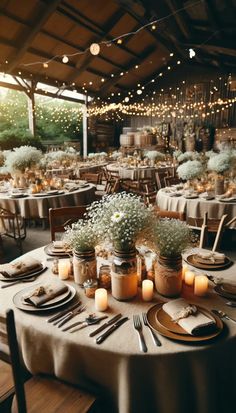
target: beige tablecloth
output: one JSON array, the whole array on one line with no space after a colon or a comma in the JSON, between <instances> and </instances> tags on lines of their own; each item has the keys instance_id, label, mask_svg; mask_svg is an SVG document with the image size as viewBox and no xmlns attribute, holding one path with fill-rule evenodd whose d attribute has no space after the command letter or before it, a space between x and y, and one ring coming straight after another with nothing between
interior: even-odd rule
<instances>
[{"instance_id":1,"label":"beige tablecloth","mask_svg":"<svg viewBox=\"0 0 236 413\"><path fill-rule=\"evenodd\" d=\"M53 208L69 206L84 205L91 203L95 198L95 185L90 184L85 187L72 192L66 192L62 194L53 195L40 197L35 197L31 195L24 198L11 199L8 195L1 194L0 202L0 206L20 215L25 219L36 218L47 218L49 208Z\"/></svg>"},{"instance_id":2,"label":"beige tablecloth","mask_svg":"<svg viewBox=\"0 0 236 413\"><path fill-rule=\"evenodd\" d=\"M191 199L187 199L182 196L170 196L169 193L165 192L165 188L158 191L157 198L157 203L160 209L171 211L185 212L187 219L188 217L195 218L202 218L205 212L208 212L208 218L222 219L221 218L223 214L228 214L228 220L229 220L236 216L236 203L225 202L221 202L215 199L211 200L205 200L201 198Z\"/></svg>"},{"instance_id":3,"label":"beige tablecloth","mask_svg":"<svg viewBox=\"0 0 236 413\"><path fill-rule=\"evenodd\" d=\"M225 321L225 330L223 334L211 342L199 344L187 344L172 341L159 335L163 347L155 347L146 326L143 330L149 353L144 354L139 351L138 338L132 324L132 315L145 311L163 297L156 296L151 304L142 302L140 292L137 298L130 302L118 302L109 295L109 308L106 314L110 316L120 312L131 319L100 345L95 344L94 338L87 336L95 327L88 327L73 334L66 332L62 333L57 327L47 323L48 315L27 313L15 308L12 299L15 293L32 284L19 284L0 291L0 315L8 308L14 308L18 337L24 361L28 369L33 373L49 373L91 390L103 390L110 404L106 412L113 413L220 413L225 412L234 413L235 407L236 355L236 324L230 321ZM224 304L226 300L218 296L212 289L207 298L196 298L190 291L184 294L186 298L209 309L220 308L236 319L236 309L230 308ZM75 321L84 319L85 315L94 312L94 300L86 298L82 289L70 281L68 283L74 285L83 303L86 303L86 312L76 317ZM220 273L226 278L235 278L236 264L234 266ZM28 253L35 257L45 259L43 248ZM49 269L46 273L42 274L36 282L54 277ZM53 264L48 261L48 267Z\"/></svg>"}]
</instances>

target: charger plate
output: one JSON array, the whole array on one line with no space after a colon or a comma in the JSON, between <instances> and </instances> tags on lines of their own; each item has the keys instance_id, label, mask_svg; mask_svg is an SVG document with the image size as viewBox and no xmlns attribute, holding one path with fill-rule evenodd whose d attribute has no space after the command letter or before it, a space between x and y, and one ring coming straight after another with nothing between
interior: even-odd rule
<instances>
[{"instance_id":1,"label":"charger plate","mask_svg":"<svg viewBox=\"0 0 236 413\"><path fill-rule=\"evenodd\" d=\"M36 284L35 284L33 288L32 287L28 287L22 290L21 290L13 296L13 302L17 308L28 312L40 312L53 310L57 308L59 308L68 303L75 297L76 293L76 291L74 287L70 285L66 284L68 287L69 292L61 301L57 302L51 302L55 299L49 301L52 301L47 303L46 303L40 307L34 307L33 305L25 304L23 301L23 296L27 295L27 293L29 293L38 285L40 285L40 283Z\"/></svg>"},{"instance_id":2,"label":"charger plate","mask_svg":"<svg viewBox=\"0 0 236 413\"><path fill-rule=\"evenodd\" d=\"M219 335L223 329L223 323L221 319L216 315L205 309L198 307L202 312L204 309L204 313L216 322L216 327L214 331L208 334L195 336L189 334L185 331L178 325L179 329L177 330L176 324L172 322L170 317L166 313L166 320L169 320L164 322L164 317L162 317L160 322L160 315L158 316L163 304L160 303L155 305L148 310L147 315L148 322L151 328L162 335L166 337L177 341L190 342L201 342L210 340L215 337Z\"/></svg>"},{"instance_id":3,"label":"charger plate","mask_svg":"<svg viewBox=\"0 0 236 413\"><path fill-rule=\"evenodd\" d=\"M45 263L42 263L40 268L37 270L32 270L17 276L18 277L8 277L10 278L4 277L0 272L0 279L1 281L10 282L21 280L33 277L34 276L40 275L43 271L47 268Z\"/></svg>"},{"instance_id":4,"label":"charger plate","mask_svg":"<svg viewBox=\"0 0 236 413\"><path fill-rule=\"evenodd\" d=\"M53 243L47 244L44 248L45 253L50 256L57 258L70 257L72 253L72 251L66 252L61 250L57 252L53 250L52 251L53 245Z\"/></svg>"},{"instance_id":5,"label":"charger plate","mask_svg":"<svg viewBox=\"0 0 236 413\"><path fill-rule=\"evenodd\" d=\"M233 262L226 256L225 258L225 262L221 264L205 264L196 262L196 260L197 254L191 254L184 258L184 259L188 264L197 268L209 270L218 270L226 268L230 266Z\"/></svg>"},{"instance_id":6,"label":"charger plate","mask_svg":"<svg viewBox=\"0 0 236 413\"><path fill-rule=\"evenodd\" d=\"M216 293L225 298L232 300L236 300L236 294L233 293L225 290L223 284L220 284L216 286L215 285L214 289L216 292Z\"/></svg>"}]
</instances>

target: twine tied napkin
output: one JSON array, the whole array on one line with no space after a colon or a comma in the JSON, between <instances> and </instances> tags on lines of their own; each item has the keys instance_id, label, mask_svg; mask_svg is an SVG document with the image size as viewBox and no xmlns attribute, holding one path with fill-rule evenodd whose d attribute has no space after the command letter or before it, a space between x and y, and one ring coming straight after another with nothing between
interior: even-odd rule
<instances>
[{"instance_id":1,"label":"twine tied napkin","mask_svg":"<svg viewBox=\"0 0 236 413\"><path fill-rule=\"evenodd\" d=\"M22 297L25 302L37 307L39 307L43 304L48 302L54 298L58 296L63 294L68 291L68 286L63 283L59 281L54 281L56 282L41 284L43 285L38 286L25 296Z\"/></svg>"},{"instance_id":2,"label":"twine tied napkin","mask_svg":"<svg viewBox=\"0 0 236 413\"><path fill-rule=\"evenodd\" d=\"M30 257L27 257L21 258L11 263L0 265L0 272L4 277L8 278L19 277L23 276L28 273L39 270L42 268L42 263L34 258L29 256Z\"/></svg>"},{"instance_id":3,"label":"twine tied napkin","mask_svg":"<svg viewBox=\"0 0 236 413\"><path fill-rule=\"evenodd\" d=\"M173 320L178 319L177 323L190 335L198 335L203 334L211 328L215 326L215 321L211 319L204 314L198 311L193 314L186 310L186 318L179 318L181 314L183 317L183 312L191 306L184 298L179 298L164 304L162 308Z\"/></svg>"},{"instance_id":4,"label":"twine tied napkin","mask_svg":"<svg viewBox=\"0 0 236 413\"><path fill-rule=\"evenodd\" d=\"M225 260L225 254L211 251L201 251L203 252L198 252L195 257L195 260L200 263L207 264L224 264Z\"/></svg>"}]
</instances>

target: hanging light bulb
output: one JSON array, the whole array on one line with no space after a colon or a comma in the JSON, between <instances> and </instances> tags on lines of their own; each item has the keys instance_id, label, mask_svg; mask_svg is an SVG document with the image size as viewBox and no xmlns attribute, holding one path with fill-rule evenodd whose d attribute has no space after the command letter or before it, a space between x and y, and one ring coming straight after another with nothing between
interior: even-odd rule
<instances>
[{"instance_id":1,"label":"hanging light bulb","mask_svg":"<svg viewBox=\"0 0 236 413\"><path fill-rule=\"evenodd\" d=\"M95 43L92 43L90 47L90 53L93 55L98 55L100 51L100 47L99 44Z\"/></svg>"},{"instance_id":2,"label":"hanging light bulb","mask_svg":"<svg viewBox=\"0 0 236 413\"><path fill-rule=\"evenodd\" d=\"M195 53L194 49L190 48L189 51L189 57L192 58L196 55L196 51Z\"/></svg>"},{"instance_id":3,"label":"hanging light bulb","mask_svg":"<svg viewBox=\"0 0 236 413\"><path fill-rule=\"evenodd\" d=\"M118 39L117 42L117 44L122 44L123 40L122 42L122 39Z\"/></svg>"},{"instance_id":4,"label":"hanging light bulb","mask_svg":"<svg viewBox=\"0 0 236 413\"><path fill-rule=\"evenodd\" d=\"M138 89L137 92L138 95L141 95L142 94L142 90L140 89Z\"/></svg>"},{"instance_id":5,"label":"hanging light bulb","mask_svg":"<svg viewBox=\"0 0 236 413\"><path fill-rule=\"evenodd\" d=\"M152 24L151 28L152 30L156 30L156 25L154 24Z\"/></svg>"},{"instance_id":6,"label":"hanging light bulb","mask_svg":"<svg viewBox=\"0 0 236 413\"><path fill-rule=\"evenodd\" d=\"M43 63L43 68L48 68L48 63L46 62Z\"/></svg>"},{"instance_id":7,"label":"hanging light bulb","mask_svg":"<svg viewBox=\"0 0 236 413\"><path fill-rule=\"evenodd\" d=\"M129 100L129 97L125 97L124 101L125 99L125 103L126 101L128 104Z\"/></svg>"},{"instance_id":8,"label":"hanging light bulb","mask_svg":"<svg viewBox=\"0 0 236 413\"><path fill-rule=\"evenodd\" d=\"M62 62L66 64L67 62L68 64L69 59L65 54L62 59Z\"/></svg>"}]
</instances>

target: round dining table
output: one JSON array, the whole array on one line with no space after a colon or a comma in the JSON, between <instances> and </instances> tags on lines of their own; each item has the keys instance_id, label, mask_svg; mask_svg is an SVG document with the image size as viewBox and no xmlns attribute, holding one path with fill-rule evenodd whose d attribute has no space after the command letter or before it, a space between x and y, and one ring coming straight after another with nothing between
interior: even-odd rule
<instances>
[{"instance_id":1,"label":"round dining table","mask_svg":"<svg viewBox=\"0 0 236 413\"><path fill-rule=\"evenodd\" d=\"M182 194L178 193L178 191L173 188L166 187L158 191L156 200L158 207L162 210L183 212L186 214L186 218L202 218L207 211L209 219L220 219L224 214L228 214L227 221L229 221L236 216L236 201L232 201L232 202L224 200L225 199L219 200L214 198L209 200L204 199L200 196L196 196L195 198L189 199Z\"/></svg>"},{"instance_id":2,"label":"round dining table","mask_svg":"<svg viewBox=\"0 0 236 413\"><path fill-rule=\"evenodd\" d=\"M184 342L169 339L157 333L162 345L159 347L155 346L148 328L143 325L143 333L148 349L147 353L140 352L138 336L133 326L133 315L148 311L155 304L169 300L155 293L152 302L143 302L140 288L136 298L128 302L117 301L108 293L108 310L102 313L95 311L94 299L85 297L84 290L71 279L64 281L76 289L77 297L86 307L85 311L75 317L73 321L83 320L88 314L96 312L97 315L107 315L111 317L119 313L130 319L114 332L101 344L97 344L88 334L98 326L90 326L76 332L63 331L46 320L57 311L48 313L23 311L15 307L13 300L15 294L27 287L53 280L58 276L52 274L52 261L46 261L48 269L33 282L15 285L5 289L0 289L0 313L2 317L8 308L14 309L18 340L25 366L33 374L43 373L57 376L61 379L78 385L90 391L100 392L105 398L106 402L103 412L122 413L211 413L234 412L235 408L236 356L236 322L225 320L223 331L215 338L205 342ZM221 309L236 320L236 309L229 307L225 304L227 300L215 293L212 282L207 297L195 297L191 287L183 287L182 296L190 302L208 309ZM212 271L207 273L230 280L235 280L236 263L222 272ZM44 261L47 257L43 247L26 254ZM0 281L1 286L5 283Z\"/></svg>"},{"instance_id":3,"label":"round dining table","mask_svg":"<svg viewBox=\"0 0 236 413\"><path fill-rule=\"evenodd\" d=\"M0 193L0 207L10 210L11 212L19 214L23 219L30 219L39 218L44 219L48 217L48 212L49 208L54 208L70 206L85 205L90 204L95 198L95 186L91 184L87 184L83 187L78 187L77 189L69 191L67 190L59 190L55 193L49 192L34 194L26 193L22 195L22 193L14 193L13 196L7 193Z\"/></svg>"},{"instance_id":4,"label":"round dining table","mask_svg":"<svg viewBox=\"0 0 236 413\"><path fill-rule=\"evenodd\" d=\"M120 179L127 180L153 179L155 179L155 173L159 171L166 171L171 170L174 168L170 166L157 167L145 166L123 166L116 164L110 164L106 166L107 171L114 174L118 174Z\"/></svg>"}]
</instances>

